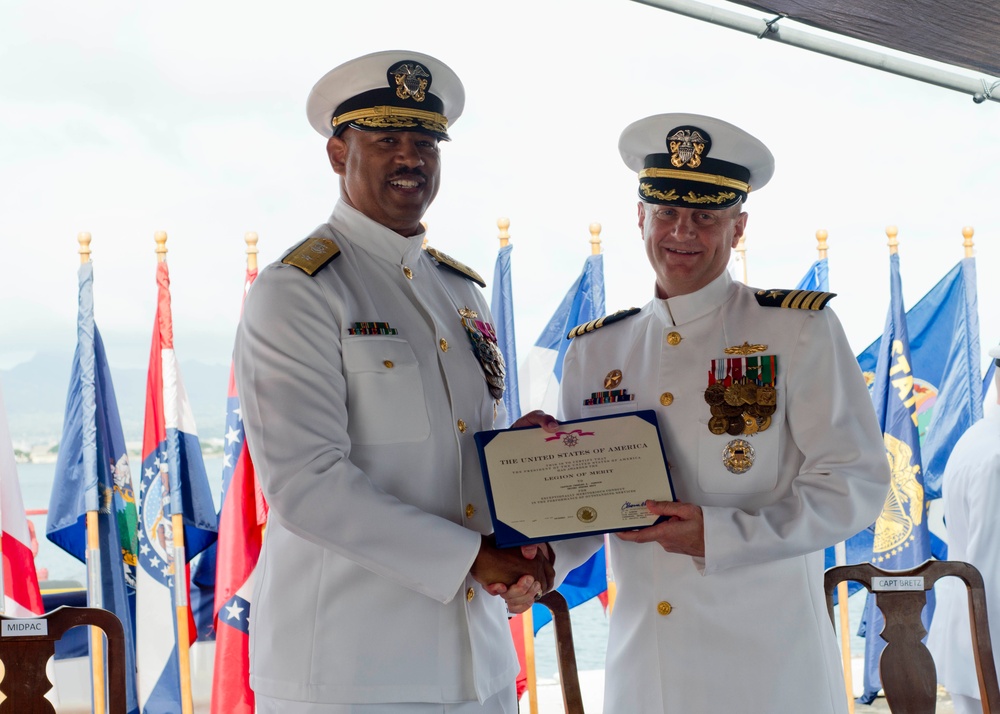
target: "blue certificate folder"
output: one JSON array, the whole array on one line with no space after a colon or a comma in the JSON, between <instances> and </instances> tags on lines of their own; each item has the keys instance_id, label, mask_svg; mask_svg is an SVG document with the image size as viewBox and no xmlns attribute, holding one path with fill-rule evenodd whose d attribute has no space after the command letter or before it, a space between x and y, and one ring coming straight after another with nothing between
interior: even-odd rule
<instances>
[{"instance_id":1,"label":"blue certificate folder","mask_svg":"<svg viewBox=\"0 0 1000 714\"><path fill-rule=\"evenodd\" d=\"M662 517L653 521L644 504L646 499L673 500L673 488L654 410L641 410L632 412L562 422L556 434L550 434L537 427L477 432L474 436L477 445L497 546L508 547L640 528L662 521ZM613 469L602 468L616 463L638 459L641 452L643 474L655 470L650 476L658 492L638 495L632 500L615 494L630 490L630 485L622 484L623 489L616 489L614 483L604 483L604 479L617 477ZM524 514L545 510L544 518L526 517L533 522L525 526L525 518L506 513L506 522L499 517L493 478L525 479ZM641 420L634 431L646 434L645 442L605 445L596 442L594 433L578 426L608 420L629 418ZM529 450L506 453L502 468L495 462L492 478L486 452L487 447L498 438L510 439L513 434L538 430L538 441L531 440ZM548 488L560 491L541 498L546 502L544 506L532 500L538 480L553 482ZM601 485L592 500L588 493L588 478L595 474L612 474L599 477ZM551 523L553 532L537 532L539 528L546 529ZM561 465L572 472L567 474L559 471ZM502 491L509 495L511 489L508 483Z\"/></svg>"}]
</instances>

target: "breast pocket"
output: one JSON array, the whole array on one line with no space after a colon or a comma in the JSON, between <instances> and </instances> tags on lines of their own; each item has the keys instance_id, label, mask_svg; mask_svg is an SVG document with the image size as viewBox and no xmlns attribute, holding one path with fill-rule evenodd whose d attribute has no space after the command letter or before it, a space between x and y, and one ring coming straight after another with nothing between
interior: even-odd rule
<instances>
[{"instance_id":1,"label":"breast pocket","mask_svg":"<svg viewBox=\"0 0 1000 714\"><path fill-rule=\"evenodd\" d=\"M382 336L348 337L343 342L343 363L348 393L348 433L353 443L370 445L419 442L429 438L430 428L418 362L408 342L402 339Z\"/></svg>"},{"instance_id":2,"label":"breast pocket","mask_svg":"<svg viewBox=\"0 0 1000 714\"><path fill-rule=\"evenodd\" d=\"M743 434L732 436L728 434L716 435L709 431L707 421L700 427L701 433L698 440L698 479L700 487L705 493L722 494L748 494L772 491L777 486L781 443L781 430L784 418L783 400L779 389L779 403L767 429L751 435Z\"/></svg>"}]
</instances>

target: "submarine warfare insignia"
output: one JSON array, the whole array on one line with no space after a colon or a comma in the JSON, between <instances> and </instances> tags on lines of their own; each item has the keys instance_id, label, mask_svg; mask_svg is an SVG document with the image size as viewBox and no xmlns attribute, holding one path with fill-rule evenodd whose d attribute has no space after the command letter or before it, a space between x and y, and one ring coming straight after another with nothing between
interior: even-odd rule
<instances>
[{"instance_id":1,"label":"submarine warfare insignia","mask_svg":"<svg viewBox=\"0 0 1000 714\"><path fill-rule=\"evenodd\" d=\"M742 355L713 360L708 376L708 385L703 396L709 407L711 416L708 422L708 430L714 435L752 436L769 428L772 416L776 410L777 398L775 386L776 380L776 355ZM731 352L728 348L727 353L740 353L748 350L736 349ZM743 473L732 469L727 461L725 466L735 473ZM748 464L752 464L753 456L751 448Z\"/></svg>"},{"instance_id":2,"label":"submarine warfare insignia","mask_svg":"<svg viewBox=\"0 0 1000 714\"><path fill-rule=\"evenodd\" d=\"M478 313L467 307L458 310L462 324L469 336L472 346L472 351L480 362L491 396L498 401L503 397L505 382L505 366L493 325L478 319Z\"/></svg>"},{"instance_id":3,"label":"submarine warfare insignia","mask_svg":"<svg viewBox=\"0 0 1000 714\"><path fill-rule=\"evenodd\" d=\"M753 464L755 457L755 451L753 446L745 439L734 439L727 444L723 450L723 463L730 472L736 474L742 474L749 470Z\"/></svg>"}]
</instances>

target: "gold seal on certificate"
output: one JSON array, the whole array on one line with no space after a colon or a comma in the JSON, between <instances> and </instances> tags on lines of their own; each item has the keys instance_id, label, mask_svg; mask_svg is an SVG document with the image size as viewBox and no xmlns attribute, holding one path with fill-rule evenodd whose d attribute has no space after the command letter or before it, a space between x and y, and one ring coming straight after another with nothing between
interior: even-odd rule
<instances>
[{"instance_id":1,"label":"gold seal on certificate","mask_svg":"<svg viewBox=\"0 0 1000 714\"><path fill-rule=\"evenodd\" d=\"M673 491L660 438L655 412L647 410L564 423L555 434L535 428L479 432L475 434L498 546L511 546L649 526L658 520L645 506L646 500L674 500Z\"/></svg>"}]
</instances>

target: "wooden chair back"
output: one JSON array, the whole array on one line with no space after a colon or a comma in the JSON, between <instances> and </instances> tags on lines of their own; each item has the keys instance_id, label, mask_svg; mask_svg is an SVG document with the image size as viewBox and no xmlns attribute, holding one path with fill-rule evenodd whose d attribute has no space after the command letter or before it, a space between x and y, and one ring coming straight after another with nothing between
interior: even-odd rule
<instances>
[{"instance_id":1,"label":"wooden chair back","mask_svg":"<svg viewBox=\"0 0 1000 714\"><path fill-rule=\"evenodd\" d=\"M988 712L1000 712L1000 695L987 618L985 589L981 574L973 565L964 562L930 560L912 569L901 571L885 571L869 563L831 567L825 572L825 586L828 609L833 622L833 593L839 582L847 580L860 583L871 593L876 594L876 603L883 615L884 625L881 635L886 643L879 662L879 672L889 711L908 714L934 714L937 700L937 676L932 656L922 640L927 633L921 619L927 593L941 577L955 576L965 583L968 593L973 650L982 700Z\"/></svg>"},{"instance_id":2,"label":"wooden chair back","mask_svg":"<svg viewBox=\"0 0 1000 714\"><path fill-rule=\"evenodd\" d=\"M46 673L47 662L54 655L56 642L72 627L87 625L100 628L106 636L108 700L110 714L126 714L126 662L124 629L116 615L104 609L63 606L43 615L30 618L12 618L0 615L0 658L6 671L0 686L0 690L6 697L0 704L0 714L55 714L55 709L44 696L53 686Z\"/></svg>"},{"instance_id":3,"label":"wooden chair back","mask_svg":"<svg viewBox=\"0 0 1000 714\"><path fill-rule=\"evenodd\" d=\"M543 596L539 602L551 611L555 634L557 659L564 706L566 714L585 714L578 675L571 622L568 605L563 595L554 589Z\"/></svg>"}]
</instances>

